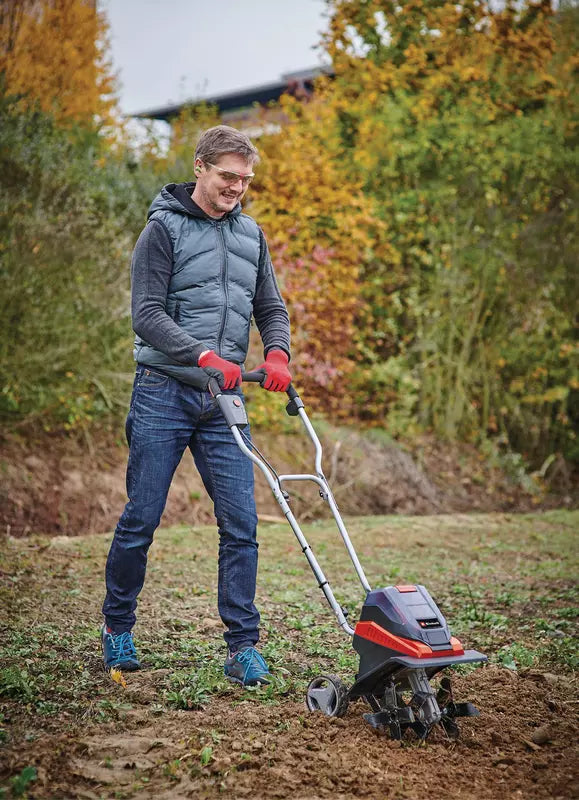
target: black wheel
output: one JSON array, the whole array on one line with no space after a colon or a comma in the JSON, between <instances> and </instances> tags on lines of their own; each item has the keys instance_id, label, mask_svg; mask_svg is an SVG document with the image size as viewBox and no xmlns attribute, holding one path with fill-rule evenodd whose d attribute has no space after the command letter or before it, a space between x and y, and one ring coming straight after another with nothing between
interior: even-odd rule
<instances>
[{"instance_id":1,"label":"black wheel","mask_svg":"<svg viewBox=\"0 0 579 800\"><path fill-rule=\"evenodd\" d=\"M310 711L320 711L330 717L340 717L345 714L349 703L348 690L345 684L337 676L331 675L320 675L313 679L308 686L306 694L306 705Z\"/></svg>"}]
</instances>

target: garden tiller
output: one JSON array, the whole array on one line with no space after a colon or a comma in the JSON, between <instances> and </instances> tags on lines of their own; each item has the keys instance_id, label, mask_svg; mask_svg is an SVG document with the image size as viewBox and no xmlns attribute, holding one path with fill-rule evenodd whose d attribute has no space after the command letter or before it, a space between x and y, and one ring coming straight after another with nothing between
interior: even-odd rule
<instances>
[{"instance_id":1,"label":"garden tiller","mask_svg":"<svg viewBox=\"0 0 579 800\"><path fill-rule=\"evenodd\" d=\"M440 725L450 739L458 736L457 717L477 716L479 712L470 702L455 702L449 677L443 677L436 692L429 680L447 666L486 661L487 657L475 650L464 650L459 640L452 636L445 619L425 587L421 585L400 585L371 590L322 469L322 446L295 388L291 384L287 391L289 398L286 410L290 416L299 416L315 447L315 474L278 474L243 431L248 421L243 403L238 396L223 393L214 378L208 387L215 397L239 447L261 470L291 527L330 606L343 630L353 638L353 645L359 656L359 668L354 684L349 688L335 675L321 675L313 679L307 688L306 703L310 710L338 717L345 713L350 700L363 698L372 710L363 717L373 728L389 731L392 738L399 739L410 729L421 739L425 739L436 724ZM359 620L352 630L347 620L347 612L337 601L288 503L289 496L283 485L291 481L312 481L318 486L320 495L330 508L344 543L366 595ZM262 372L243 373L244 381L262 382L265 376Z\"/></svg>"}]
</instances>

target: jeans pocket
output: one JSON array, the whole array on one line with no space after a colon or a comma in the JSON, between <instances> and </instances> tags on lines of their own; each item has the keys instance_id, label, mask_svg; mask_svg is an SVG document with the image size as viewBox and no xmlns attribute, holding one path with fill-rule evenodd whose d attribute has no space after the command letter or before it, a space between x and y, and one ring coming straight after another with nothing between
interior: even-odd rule
<instances>
[{"instance_id":1,"label":"jeans pocket","mask_svg":"<svg viewBox=\"0 0 579 800\"><path fill-rule=\"evenodd\" d=\"M165 386L169 380L169 376L153 370L148 367L144 367L138 381L138 386L154 389Z\"/></svg>"}]
</instances>

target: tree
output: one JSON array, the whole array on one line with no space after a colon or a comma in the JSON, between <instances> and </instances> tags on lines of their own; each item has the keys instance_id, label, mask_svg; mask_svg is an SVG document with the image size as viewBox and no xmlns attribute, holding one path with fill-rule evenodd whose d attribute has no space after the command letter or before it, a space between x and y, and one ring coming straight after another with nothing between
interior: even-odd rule
<instances>
[{"instance_id":1,"label":"tree","mask_svg":"<svg viewBox=\"0 0 579 800\"><path fill-rule=\"evenodd\" d=\"M315 99L305 104L291 97L284 98L281 105L287 120L280 134L261 138L259 143L263 158L251 195L251 210L264 228L289 307L293 333L294 369L312 401L335 415L344 416L350 411L344 399L350 395L348 384L354 365L351 355L355 335L354 322L359 304L359 276L366 250L378 235L379 224L372 214L372 204L363 197L359 179L354 178L342 159L342 145L335 135L337 128L336 112L326 86L321 83Z\"/></svg>"},{"instance_id":2,"label":"tree","mask_svg":"<svg viewBox=\"0 0 579 800\"><path fill-rule=\"evenodd\" d=\"M571 120L576 112L576 55L569 30L576 29L576 8L555 16L550 3L507 3L499 12L476 0L453 4L438 0L412 0L398 4L381 0L334 0L326 46L336 73L330 99L338 118L347 167L388 228L395 259L365 258L360 274L363 288L357 327L365 356L358 368L361 412L377 417L376 395L382 394L391 429L407 429L417 421L445 436L473 438L499 432L513 446L540 460L556 447L574 448L569 406L576 387L573 382L573 316L577 301L576 264L576 132Z\"/></svg>"},{"instance_id":3,"label":"tree","mask_svg":"<svg viewBox=\"0 0 579 800\"><path fill-rule=\"evenodd\" d=\"M94 2L78 0L3 0L0 12L0 72L3 76L5 93L19 96L23 108L35 105L43 111L52 113L60 122L109 123L115 106L114 81L105 55L107 26L104 16L96 11Z\"/></svg>"}]
</instances>

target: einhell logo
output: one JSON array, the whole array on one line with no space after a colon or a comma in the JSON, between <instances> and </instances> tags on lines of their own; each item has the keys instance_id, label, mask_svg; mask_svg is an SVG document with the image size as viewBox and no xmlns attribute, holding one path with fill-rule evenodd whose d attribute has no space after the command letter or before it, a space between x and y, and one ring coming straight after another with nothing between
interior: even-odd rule
<instances>
[{"instance_id":1,"label":"einhell logo","mask_svg":"<svg viewBox=\"0 0 579 800\"><path fill-rule=\"evenodd\" d=\"M442 627L438 619L428 619L426 620L419 620L418 622L421 628L427 628Z\"/></svg>"}]
</instances>

